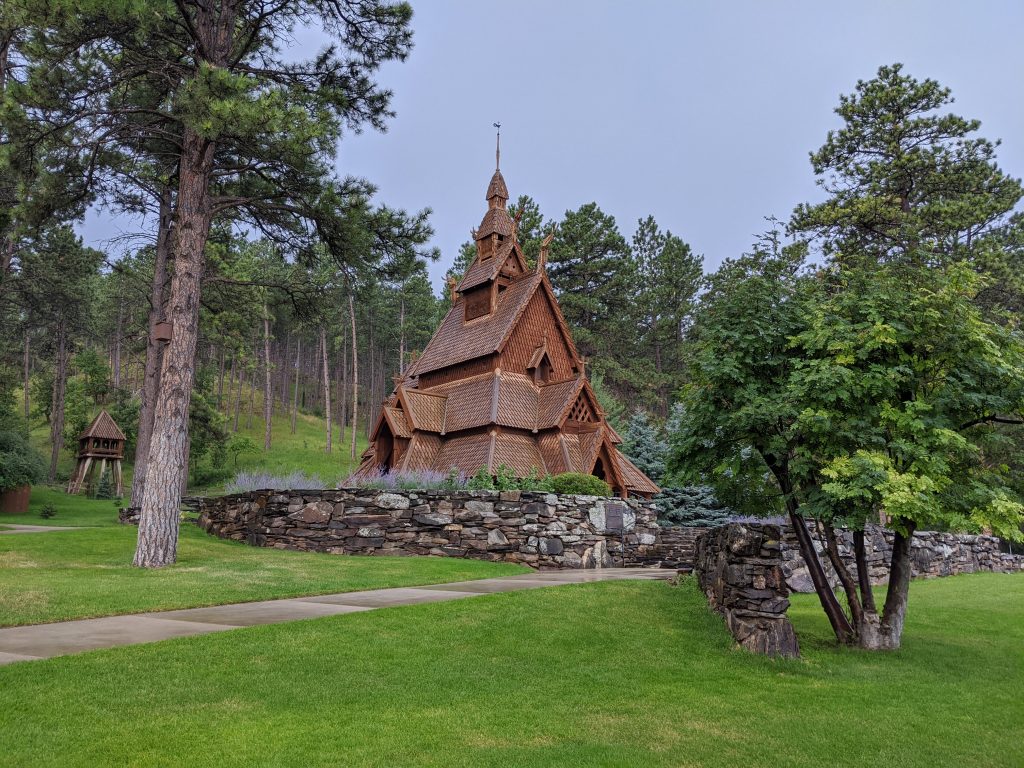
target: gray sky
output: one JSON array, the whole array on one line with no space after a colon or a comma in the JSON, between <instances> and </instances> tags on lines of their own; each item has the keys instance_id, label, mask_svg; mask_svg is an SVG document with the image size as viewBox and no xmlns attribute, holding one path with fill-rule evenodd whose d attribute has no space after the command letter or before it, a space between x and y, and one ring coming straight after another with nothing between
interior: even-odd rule
<instances>
[{"instance_id":1,"label":"gray sky","mask_svg":"<svg viewBox=\"0 0 1024 768\"><path fill-rule=\"evenodd\" d=\"M785 219L796 204L818 196L807 155L838 122L833 112L840 94L851 92L857 79L869 79L883 63L903 62L908 75L933 78L954 90L955 112L982 121L981 135L1005 141L998 154L1003 169L1017 177L1024 175L1024 102L1022 98L1024 6L1019 0L827 2L724 2L638 2L413 0L415 48L407 62L386 65L379 79L394 92L395 117L386 132L345 137L339 149L338 173L365 177L379 186L379 201L411 210L430 206L441 260L430 268L437 289L456 252L485 211L484 193L493 168L494 120L502 123L502 170L513 198L524 193L535 197L547 217L560 218L565 211L593 200L615 217L624 235L630 238L638 218L650 214L704 255L706 271L747 248L769 214ZM140 227L139 222L92 211L82 229L87 241L100 247L113 235ZM315 48L316 34L301 35L298 49Z\"/></svg>"}]
</instances>

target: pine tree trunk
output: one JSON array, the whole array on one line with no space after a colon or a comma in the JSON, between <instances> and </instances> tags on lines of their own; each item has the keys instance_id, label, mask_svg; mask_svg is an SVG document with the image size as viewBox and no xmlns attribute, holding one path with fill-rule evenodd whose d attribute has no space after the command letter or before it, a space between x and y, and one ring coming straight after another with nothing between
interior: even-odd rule
<instances>
[{"instance_id":1,"label":"pine tree trunk","mask_svg":"<svg viewBox=\"0 0 1024 768\"><path fill-rule=\"evenodd\" d=\"M219 361L218 384L216 406L218 412L221 410L223 401L225 371L225 356L223 346L219 347Z\"/></svg>"},{"instance_id":2,"label":"pine tree trunk","mask_svg":"<svg viewBox=\"0 0 1024 768\"><path fill-rule=\"evenodd\" d=\"M280 394L280 410L283 415L288 415L289 411L289 373L287 369L287 361L291 358L292 339L293 333L289 330L283 350L279 359L278 374L278 390Z\"/></svg>"},{"instance_id":3,"label":"pine tree trunk","mask_svg":"<svg viewBox=\"0 0 1024 768\"><path fill-rule=\"evenodd\" d=\"M290 428L293 435L297 430L297 416L299 397L299 380L301 360L301 336L297 338L297 345L295 362L294 387Z\"/></svg>"},{"instance_id":4,"label":"pine tree trunk","mask_svg":"<svg viewBox=\"0 0 1024 768\"><path fill-rule=\"evenodd\" d=\"M342 333L342 345L341 356L342 366L340 390L341 394L340 401L339 420L341 439L344 443L345 435L345 430L348 424L348 340L346 335Z\"/></svg>"},{"instance_id":5,"label":"pine tree trunk","mask_svg":"<svg viewBox=\"0 0 1024 768\"><path fill-rule=\"evenodd\" d=\"M247 430L251 430L253 426L255 403L255 393L256 377L257 375L255 367L254 367L249 376L249 392L248 409L246 427Z\"/></svg>"},{"instance_id":6,"label":"pine tree trunk","mask_svg":"<svg viewBox=\"0 0 1024 768\"><path fill-rule=\"evenodd\" d=\"M155 255L154 271L151 287L146 352L141 393L141 404L135 451L130 507L141 509L146 476L163 353L163 345L154 339L156 323L164 317L164 291L167 283L173 216L171 189L165 188L161 192Z\"/></svg>"},{"instance_id":7,"label":"pine tree trunk","mask_svg":"<svg viewBox=\"0 0 1024 768\"><path fill-rule=\"evenodd\" d=\"M60 449L63 442L64 412L66 389L68 356L66 327L64 317L60 316L57 321L56 332L56 352L53 387L52 391L50 433L51 441L51 458L48 475L48 479L50 483L55 482Z\"/></svg>"},{"instance_id":8,"label":"pine tree trunk","mask_svg":"<svg viewBox=\"0 0 1024 768\"><path fill-rule=\"evenodd\" d=\"M237 377L233 419L233 433L237 434L239 427L239 420L243 387L244 377L244 363L239 366Z\"/></svg>"},{"instance_id":9,"label":"pine tree trunk","mask_svg":"<svg viewBox=\"0 0 1024 768\"><path fill-rule=\"evenodd\" d=\"M353 291L349 291L349 303L351 327L352 359L352 405L351 444L350 457L353 462L357 459L357 428L358 406L358 362L356 322Z\"/></svg>"},{"instance_id":10,"label":"pine tree trunk","mask_svg":"<svg viewBox=\"0 0 1024 768\"><path fill-rule=\"evenodd\" d=\"M113 387L118 390L121 386L121 359L122 347L123 325L123 303L120 299L120 294L119 298L115 334L112 367Z\"/></svg>"},{"instance_id":11,"label":"pine tree trunk","mask_svg":"<svg viewBox=\"0 0 1024 768\"><path fill-rule=\"evenodd\" d=\"M272 410L273 404L271 374L270 347L270 330L269 313L266 304L264 304L263 327L264 375L264 418L265 422L264 449L269 451L272 441Z\"/></svg>"},{"instance_id":12,"label":"pine tree trunk","mask_svg":"<svg viewBox=\"0 0 1024 768\"><path fill-rule=\"evenodd\" d=\"M165 566L176 562L181 491L188 474L187 453L189 441L189 408L194 379L201 283L205 267L205 248L212 216L209 188L215 145L186 128L182 140L177 201L177 221L173 232L175 264L167 310L173 327L172 338L164 352L148 464L134 565L149 568Z\"/></svg>"},{"instance_id":13,"label":"pine tree trunk","mask_svg":"<svg viewBox=\"0 0 1024 768\"><path fill-rule=\"evenodd\" d=\"M30 394L31 372L30 341L30 334L26 328L24 344L23 377L23 394L24 416L27 425L30 419Z\"/></svg>"},{"instance_id":14,"label":"pine tree trunk","mask_svg":"<svg viewBox=\"0 0 1024 768\"><path fill-rule=\"evenodd\" d=\"M326 432L326 453L332 453L332 418L329 369L327 347L326 330L325 326L321 326L320 331L320 336L322 352L324 394L325 402Z\"/></svg>"}]
</instances>

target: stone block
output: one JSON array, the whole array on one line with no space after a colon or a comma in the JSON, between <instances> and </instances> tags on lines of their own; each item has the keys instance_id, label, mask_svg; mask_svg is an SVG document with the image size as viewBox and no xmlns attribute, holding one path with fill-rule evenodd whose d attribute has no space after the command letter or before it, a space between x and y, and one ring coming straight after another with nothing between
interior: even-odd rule
<instances>
[{"instance_id":1,"label":"stone block","mask_svg":"<svg viewBox=\"0 0 1024 768\"><path fill-rule=\"evenodd\" d=\"M495 528L495 529L490 530L487 536L487 549L502 549L510 547L509 540L500 529Z\"/></svg>"},{"instance_id":2,"label":"stone block","mask_svg":"<svg viewBox=\"0 0 1024 768\"><path fill-rule=\"evenodd\" d=\"M493 516L494 512L494 503L492 502L473 499L465 502L464 509L469 512L477 514L481 516Z\"/></svg>"},{"instance_id":3,"label":"stone block","mask_svg":"<svg viewBox=\"0 0 1024 768\"><path fill-rule=\"evenodd\" d=\"M375 497L374 504L383 509L393 509L398 510L410 508L410 501L408 496L396 493L381 493Z\"/></svg>"},{"instance_id":4,"label":"stone block","mask_svg":"<svg viewBox=\"0 0 1024 768\"><path fill-rule=\"evenodd\" d=\"M540 538L538 547L540 554L547 555L558 555L562 553L564 548L562 541L557 538Z\"/></svg>"}]
</instances>

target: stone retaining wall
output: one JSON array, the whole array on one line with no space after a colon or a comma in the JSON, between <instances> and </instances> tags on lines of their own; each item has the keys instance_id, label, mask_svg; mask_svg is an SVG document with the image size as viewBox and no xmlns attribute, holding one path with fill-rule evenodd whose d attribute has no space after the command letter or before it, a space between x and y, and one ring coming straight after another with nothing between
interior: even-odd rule
<instances>
[{"instance_id":1,"label":"stone retaining wall","mask_svg":"<svg viewBox=\"0 0 1024 768\"><path fill-rule=\"evenodd\" d=\"M711 607L723 616L730 632L741 646L751 651L768 655L794 657L799 656L799 646L795 632L786 614L789 592L783 571L782 548L782 529L778 526L733 523L706 531L697 538L694 565L694 571Z\"/></svg>"},{"instance_id":2,"label":"stone retaining wall","mask_svg":"<svg viewBox=\"0 0 1024 768\"><path fill-rule=\"evenodd\" d=\"M1024 572L1024 556L1000 552L1000 539L991 536L921 531L915 533L911 541L911 554L912 574L914 578L930 578L986 571L993 572ZM887 582L892 549L893 531L870 525L866 530L868 561L871 583L875 585ZM790 526L784 526L782 556L787 584L792 592L814 592L813 586L793 530ZM840 556L853 577L857 578L852 531L837 531ZM823 565L833 585L837 586L839 582L823 549L823 543L812 525L810 529Z\"/></svg>"},{"instance_id":3,"label":"stone retaining wall","mask_svg":"<svg viewBox=\"0 0 1024 768\"><path fill-rule=\"evenodd\" d=\"M523 563L538 568L592 568L648 564L656 554L661 531L656 523L657 508L652 502L514 491L382 491L352 488L333 490L258 491L199 500L199 525L207 532L223 538L247 541L250 545L346 554L385 555L438 555ZM607 529L611 502L622 504L624 534Z\"/></svg>"},{"instance_id":4,"label":"stone retaining wall","mask_svg":"<svg viewBox=\"0 0 1024 768\"><path fill-rule=\"evenodd\" d=\"M657 553L658 564L662 567L687 571L693 569L697 537L713 529L705 527L671 526L662 528L659 547Z\"/></svg>"}]
</instances>

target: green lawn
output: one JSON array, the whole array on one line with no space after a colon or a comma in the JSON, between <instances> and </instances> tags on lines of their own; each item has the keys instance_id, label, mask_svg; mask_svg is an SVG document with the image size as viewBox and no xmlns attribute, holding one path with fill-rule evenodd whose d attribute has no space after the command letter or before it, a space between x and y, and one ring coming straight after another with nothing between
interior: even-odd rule
<instances>
[{"instance_id":1,"label":"green lawn","mask_svg":"<svg viewBox=\"0 0 1024 768\"><path fill-rule=\"evenodd\" d=\"M98 526L81 530L0 536L0 626L65 620L76 618L397 586L404 586L496 576L527 570L521 566L447 558L355 557L256 548L211 537L192 525L182 525L178 564L155 572L130 567L138 528L116 524L116 511L112 502L86 499L43 488L33 490L32 510L28 515L0 517L0 523L8 522ZM58 515L48 520L39 519L37 509L47 502L58 507Z\"/></svg>"},{"instance_id":2,"label":"green lawn","mask_svg":"<svg viewBox=\"0 0 1024 768\"><path fill-rule=\"evenodd\" d=\"M0 667L0 765L19 766L513 766L899 766L1024 766L1024 578L985 573L913 584L904 650L884 656L834 648L813 596L798 596L792 614L805 653L802 661L773 661L734 650L719 618L711 614L691 581L678 588L651 582L609 582L494 595L463 601L380 610Z\"/></svg>"}]
</instances>

